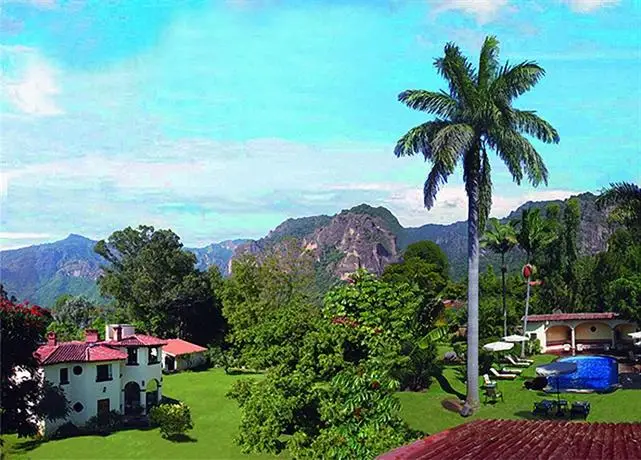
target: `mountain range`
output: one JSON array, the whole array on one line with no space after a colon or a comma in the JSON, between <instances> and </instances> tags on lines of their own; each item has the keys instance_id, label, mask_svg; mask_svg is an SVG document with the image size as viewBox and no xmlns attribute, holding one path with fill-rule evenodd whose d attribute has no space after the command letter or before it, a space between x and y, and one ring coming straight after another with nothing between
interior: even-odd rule
<instances>
[{"instance_id":1,"label":"mountain range","mask_svg":"<svg viewBox=\"0 0 641 460\"><path fill-rule=\"evenodd\" d=\"M401 261L402 252L409 244L423 240L432 240L442 247L449 259L452 277L459 279L465 275L467 260L467 228L465 220L448 225L430 224L419 227L403 227L389 209L362 204L332 216L324 215L288 219L259 240L239 239L229 240L199 248L185 248L196 255L198 268L203 269L216 264L226 276L230 273L232 259L244 253L263 254L266 249L288 237L298 238L302 248L312 251L326 279L342 278L359 266L380 274L388 264ZM70 234L65 240L17 249L0 251L0 280L10 294L43 306L51 306L60 294L84 295L95 300L100 300L96 282L105 261L92 250L96 242L80 235ZM578 195L581 207L581 220L578 245L582 254L592 254L605 249L607 240L611 232L606 213L595 208L595 194L586 193ZM526 203L501 220L505 221L517 219L524 209L534 207L542 208L552 203L563 204L558 200ZM497 259L492 253L482 253L481 269L488 265L496 265ZM518 251L509 258L514 268L519 267L522 261Z\"/></svg>"}]
</instances>

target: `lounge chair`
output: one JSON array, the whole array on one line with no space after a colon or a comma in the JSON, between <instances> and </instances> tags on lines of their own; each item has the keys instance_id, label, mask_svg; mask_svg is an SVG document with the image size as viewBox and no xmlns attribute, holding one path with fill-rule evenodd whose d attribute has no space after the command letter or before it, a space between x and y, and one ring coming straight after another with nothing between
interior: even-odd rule
<instances>
[{"instance_id":1,"label":"lounge chair","mask_svg":"<svg viewBox=\"0 0 641 460\"><path fill-rule=\"evenodd\" d=\"M503 368L500 369L501 373L509 374L513 374L520 375L523 371L523 369L520 369L503 367Z\"/></svg>"},{"instance_id":2,"label":"lounge chair","mask_svg":"<svg viewBox=\"0 0 641 460\"><path fill-rule=\"evenodd\" d=\"M507 355L509 356L515 361L524 363L533 364L534 362L534 360L527 359L512 355Z\"/></svg>"},{"instance_id":3,"label":"lounge chair","mask_svg":"<svg viewBox=\"0 0 641 460\"><path fill-rule=\"evenodd\" d=\"M570 413L572 417L577 416L582 417L586 419L590 411L590 403L586 401L576 401L578 402L573 402L571 408Z\"/></svg>"},{"instance_id":4,"label":"lounge chair","mask_svg":"<svg viewBox=\"0 0 641 460\"><path fill-rule=\"evenodd\" d=\"M509 363L513 366L518 367L528 367L532 364L525 362L519 362L515 360L514 359L511 355L507 355L506 358Z\"/></svg>"},{"instance_id":5,"label":"lounge chair","mask_svg":"<svg viewBox=\"0 0 641 460\"><path fill-rule=\"evenodd\" d=\"M485 388L490 387L494 387L496 386L496 382L491 380L488 374L483 374L484 386Z\"/></svg>"},{"instance_id":6,"label":"lounge chair","mask_svg":"<svg viewBox=\"0 0 641 460\"><path fill-rule=\"evenodd\" d=\"M518 376L515 374L499 373L497 370L491 367L489 371L496 379L500 379L511 380L515 379Z\"/></svg>"},{"instance_id":7,"label":"lounge chair","mask_svg":"<svg viewBox=\"0 0 641 460\"><path fill-rule=\"evenodd\" d=\"M553 401L549 400L542 400L542 401L534 403L534 407L533 412L534 415L549 415L550 411L555 407L555 403Z\"/></svg>"},{"instance_id":8,"label":"lounge chair","mask_svg":"<svg viewBox=\"0 0 641 460\"><path fill-rule=\"evenodd\" d=\"M503 401L504 401L502 393L495 388L497 387L491 387L486 389L484 394L485 398L485 403L487 403L489 398L493 403L497 402L499 398Z\"/></svg>"}]
</instances>

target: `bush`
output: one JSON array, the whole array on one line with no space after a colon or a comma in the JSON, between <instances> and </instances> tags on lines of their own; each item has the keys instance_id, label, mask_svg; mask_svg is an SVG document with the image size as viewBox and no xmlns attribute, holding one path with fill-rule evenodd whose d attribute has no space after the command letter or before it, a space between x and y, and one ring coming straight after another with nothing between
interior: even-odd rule
<instances>
[{"instance_id":1,"label":"bush","mask_svg":"<svg viewBox=\"0 0 641 460\"><path fill-rule=\"evenodd\" d=\"M81 434L82 432L76 425L71 422L67 422L62 425L52 434L51 439L60 439L77 436Z\"/></svg>"},{"instance_id":2,"label":"bush","mask_svg":"<svg viewBox=\"0 0 641 460\"><path fill-rule=\"evenodd\" d=\"M193 429L193 424L189 407L182 403L177 404L163 404L153 407L150 412L150 420L152 424L160 427L160 431L163 437L166 438L178 435L183 435L189 430Z\"/></svg>"},{"instance_id":3,"label":"bush","mask_svg":"<svg viewBox=\"0 0 641 460\"><path fill-rule=\"evenodd\" d=\"M533 355L540 354L542 349L541 344L539 339L534 339L536 340L531 340L528 344L527 351L529 356Z\"/></svg>"},{"instance_id":4,"label":"bush","mask_svg":"<svg viewBox=\"0 0 641 460\"><path fill-rule=\"evenodd\" d=\"M99 433L103 434L110 433L123 427L123 416L118 412L112 409L107 415L97 415L90 418L86 423L84 427L84 430L91 433Z\"/></svg>"}]
</instances>

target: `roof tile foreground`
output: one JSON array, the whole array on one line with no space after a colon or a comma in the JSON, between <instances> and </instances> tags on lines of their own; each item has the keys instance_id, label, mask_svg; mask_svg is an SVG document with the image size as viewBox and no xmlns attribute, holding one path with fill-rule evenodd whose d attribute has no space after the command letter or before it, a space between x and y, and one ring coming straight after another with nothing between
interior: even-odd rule
<instances>
[{"instance_id":1,"label":"roof tile foreground","mask_svg":"<svg viewBox=\"0 0 641 460\"><path fill-rule=\"evenodd\" d=\"M563 459L608 460L612 459L623 460L641 459L641 423L595 423L515 420L477 420L425 438L378 457L378 460L465 460L476 459L491 460Z\"/></svg>"},{"instance_id":2,"label":"roof tile foreground","mask_svg":"<svg viewBox=\"0 0 641 460\"><path fill-rule=\"evenodd\" d=\"M164 346L168 341L151 336L142 334L134 334L125 337L118 341L113 340L101 342L106 345L113 346L153 346L151 347L160 346Z\"/></svg>"},{"instance_id":3,"label":"roof tile foreground","mask_svg":"<svg viewBox=\"0 0 641 460\"><path fill-rule=\"evenodd\" d=\"M575 320L599 320L616 319L619 315L613 312L594 312L592 313L562 313L550 314L528 315L528 322L556 321Z\"/></svg>"},{"instance_id":4,"label":"roof tile foreground","mask_svg":"<svg viewBox=\"0 0 641 460\"><path fill-rule=\"evenodd\" d=\"M163 348L163 352L167 353L173 356L177 356L194 353L206 351L207 349L198 345L179 339L166 339L167 344Z\"/></svg>"}]
</instances>

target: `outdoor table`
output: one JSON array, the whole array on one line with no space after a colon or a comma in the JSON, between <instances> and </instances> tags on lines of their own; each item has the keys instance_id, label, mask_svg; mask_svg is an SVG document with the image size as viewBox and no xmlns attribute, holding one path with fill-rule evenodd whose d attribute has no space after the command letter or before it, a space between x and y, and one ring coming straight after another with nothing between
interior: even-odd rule
<instances>
[{"instance_id":1,"label":"outdoor table","mask_svg":"<svg viewBox=\"0 0 641 460\"><path fill-rule=\"evenodd\" d=\"M556 415L558 416L563 415L568 408L568 404L567 400L560 400L557 402L556 400L554 403L557 407L557 411Z\"/></svg>"}]
</instances>

